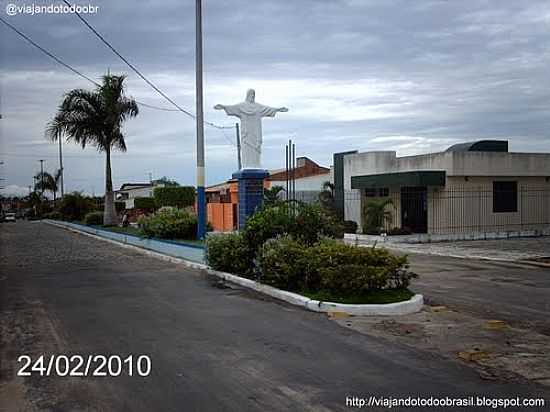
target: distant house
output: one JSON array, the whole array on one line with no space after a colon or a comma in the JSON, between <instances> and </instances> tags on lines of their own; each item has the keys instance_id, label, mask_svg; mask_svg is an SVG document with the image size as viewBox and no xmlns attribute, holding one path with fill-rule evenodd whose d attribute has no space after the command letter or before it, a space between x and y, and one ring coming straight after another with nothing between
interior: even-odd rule
<instances>
[{"instance_id":1,"label":"distant house","mask_svg":"<svg viewBox=\"0 0 550 412\"><path fill-rule=\"evenodd\" d=\"M504 233L508 236L512 231L516 235L541 232L550 230L550 153L521 153L508 151L508 142L483 140L455 145L442 152L411 156L397 157L395 151L351 152L334 154L334 171L335 199L340 215L361 225L364 221L365 206L370 202L383 199L392 199L392 204L387 208L392 217L386 228L397 227L416 233L443 234Z\"/></svg>"},{"instance_id":2,"label":"distant house","mask_svg":"<svg viewBox=\"0 0 550 412\"><path fill-rule=\"evenodd\" d=\"M297 192L304 191L320 191L324 182L331 180L330 168L321 166L307 157L298 157L296 160L296 167L293 173L295 180L295 189ZM269 182L271 186L281 186L285 187L286 183L286 169L270 170Z\"/></svg>"},{"instance_id":3,"label":"distant house","mask_svg":"<svg viewBox=\"0 0 550 412\"><path fill-rule=\"evenodd\" d=\"M154 188L159 187L164 187L164 184L146 183L124 183L115 193L115 201L124 201L126 209L134 209L134 199L144 197L153 197Z\"/></svg>"}]
</instances>

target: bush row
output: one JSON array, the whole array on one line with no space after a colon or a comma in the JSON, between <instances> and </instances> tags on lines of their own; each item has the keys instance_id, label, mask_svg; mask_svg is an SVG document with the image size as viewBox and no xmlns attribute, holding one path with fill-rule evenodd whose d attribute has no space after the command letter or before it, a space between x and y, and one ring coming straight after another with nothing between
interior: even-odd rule
<instances>
[{"instance_id":1,"label":"bush row","mask_svg":"<svg viewBox=\"0 0 550 412\"><path fill-rule=\"evenodd\" d=\"M406 289L411 281L416 275L408 270L407 258L403 256L394 256L385 249L362 248L345 244L334 238L341 237L343 231L333 215L314 205L299 204L295 207L286 205L277 205L258 212L249 219L243 231L239 233L209 236L207 240L206 258L208 263L213 269L232 273L253 279L272 286L286 290L300 292L326 292L333 295L363 295L373 291L388 289ZM348 230L356 229L348 224Z\"/></svg>"},{"instance_id":2,"label":"bush row","mask_svg":"<svg viewBox=\"0 0 550 412\"><path fill-rule=\"evenodd\" d=\"M364 248L348 245L334 239L324 239L312 246L308 247L289 236L283 236L266 242L263 246L257 261L260 275L258 280L278 288L293 291L327 292L344 295L357 294L364 294L374 290L407 288L415 274L407 270L407 257L393 255L385 249Z\"/></svg>"},{"instance_id":3,"label":"bush row","mask_svg":"<svg viewBox=\"0 0 550 412\"><path fill-rule=\"evenodd\" d=\"M197 229L197 220L196 216L184 210L170 207L163 207L154 214L149 216L142 217L138 220L138 224L143 234L148 237L154 237L168 239L196 239Z\"/></svg>"},{"instance_id":4,"label":"bush row","mask_svg":"<svg viewBox=\"0 0 550 412\"><path fill-rule=\"evenodd\" d=\"M170 207L185 208L194 205L195 201L195 188L191 186L183 186L181 187L159 187L155 188L153 194L156 207Z\"/></svg>"},{"instance_id":5,"label":"bush row","mask_svg":"<svg viewBox=\"0 0 550 412\"><path fill-rule=\"evenodd\" d=\"M343 237L343 228L335 216L327 212L318 205L298 204L291 205L282 203L274 206L265 208L259 211L249 218L244 229L238 234L214 235L208 236L206 255L208 263L215 269L238 274L251 278L258 278L258 268L255 262L263 244L268 240L275 237L287 234L307 246L315 244L323 237Z\"/></svg>"},{"instance_id":6,"label":"bush row","mask_svg":"<svg viewBox=\"0 0 550 412\"><path fill-rule=\"evenodd\" d=\"M103 225L104 212L98 211L87 213L84 219L84 223L87 225Z\"/></svg>"}]
</instances>

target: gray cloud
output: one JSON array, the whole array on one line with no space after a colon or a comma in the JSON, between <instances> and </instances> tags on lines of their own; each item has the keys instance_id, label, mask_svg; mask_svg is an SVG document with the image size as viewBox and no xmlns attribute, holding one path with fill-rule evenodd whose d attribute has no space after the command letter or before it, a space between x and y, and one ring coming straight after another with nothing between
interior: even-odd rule
<instances>
[{"instance_id":1,"label":"gray cloud","mask_svg":"<svg viewBox=\"0 0 550 412\"><path fill-rule=\"evenodd\" d=\"M263 160L267 167L280 167L284 160L284 142L291 136L297 141L298 152L329 165L332 152L353 149L396 149L401 155L440 150L457 141L484 138L510 138L512 150L550 151L550 79L547 74L550 61L550 4L545 1L442 1L306 0L286 2L236 0L231 2L205 1L205 47L206 117L223 125L235 122L210 108L217 103L230 103L242 100L247 87L256 87L261 102L290 107L290 112L264 123L266 149ZM0 122L5 160L4 172L9 184L27 187L40 157L47 158L47 168L56 166L56 147L42 139L45 123L52 117L64 91L90 85L59 66L2 26L1 31L2 118ZM100 13L88 18L118 49L183 106L194 110L194 13L192 1L93 1ZM116 155L115 183L146 179L150 170L155 176L168 175L190 184L194 183L194 122L180 113L166 113L143 108L140 116L126 125L129 153ZM108 70L129 73L128 93L140 100L163 106L168 106L88 31L73 15L6 17L10 22L76 68L95 79ZM101 192L103 185L103 158L92 149L66 146L67 188ZM236 156L230 143L234 132L207 128L207 171L210 184L227 178L236 166Z\"/></svg>"}]
</instances>

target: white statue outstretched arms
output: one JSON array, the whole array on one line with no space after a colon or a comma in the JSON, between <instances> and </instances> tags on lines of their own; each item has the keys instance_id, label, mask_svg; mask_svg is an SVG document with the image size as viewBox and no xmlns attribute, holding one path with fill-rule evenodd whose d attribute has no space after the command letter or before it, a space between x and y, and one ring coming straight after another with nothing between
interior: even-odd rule
<instances>
[{"instance_id":1,"label":"white statue outstretched arms","mask_svg":"<svg viewBox=\"0 0 550 412\"><path fill-rule=\"evenodd\" d=\"M241 122L241 156L243 169L261 169L261 154L262 136L261 117L274 117L277 112L288 112L287 107L274 108L260 104L255 102L255 91L251 89L247 91L246 101L235 105L224 105L218 104L213 107L217 110L224 110L227 115L238 117Z\"/></svg>"}]
</instances>

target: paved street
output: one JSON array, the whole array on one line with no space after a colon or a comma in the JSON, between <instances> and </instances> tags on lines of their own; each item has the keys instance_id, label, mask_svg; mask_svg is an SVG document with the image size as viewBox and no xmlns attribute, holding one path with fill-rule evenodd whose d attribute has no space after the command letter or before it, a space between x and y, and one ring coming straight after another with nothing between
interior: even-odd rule
<instances>
[{"instance_id":1,"label":"paved street","mask_svg":"<svg viewBox=\"0 0 550 412\"><path fill-rule=\"evenodd\" d=\"M18 222L0 227L2 251L0 281L0 349L0 410L52 410L203 411L292 410L301 411L345 410L345 395L366 396L462 396L472 394L503 397L542 395L543 388L521 381L505 383L481 380L473 370L453 361L344 328L321 315L285 305L239 289L217 287L201 272L151 258L136 252L40 223ZM17 357L22 354L36 356L43 354L148 354L152 360L152 374L147 377L16 377ZM501 267L487 268L479 280L477 272L469 273L477 263L464 262L462 270L453 262L445 273L435 268L437 261L430 257L428 261L414 258L414 269L428 271L418 289L437 298L447 296L443 291L459 296L465 289L465 282L471 278L478 289L484 284L496 286L488 289L485 296L489 299L495 295L514 303L517 295L530 292L533 318L542 319L545 312L536 308L543 297L533 286L519 284L521 293L514 293L493 278L514 276ZM516 274L532 282L548 272L523 271ZM428 285L428 280L440 276L441 281L436 289ZM466 299L479 300L484 295L479 290Z\"/></svg>"},{"instance_id":2,"label":"paved street","mask_svg":"<svg viewBox=\"0 0 550 412\"><path fill-rule=\"evenodd\" d=\"M420 278L415 282L415 290L423 294L434 303L445 304L457 309L476 314L489 319L502 319L524 327L535 328L538 332L550 335L550 268L536 267L527 265L471 259L415 254L410 254L411 269L420 274Z\"/></svg>"}]
</instances>

